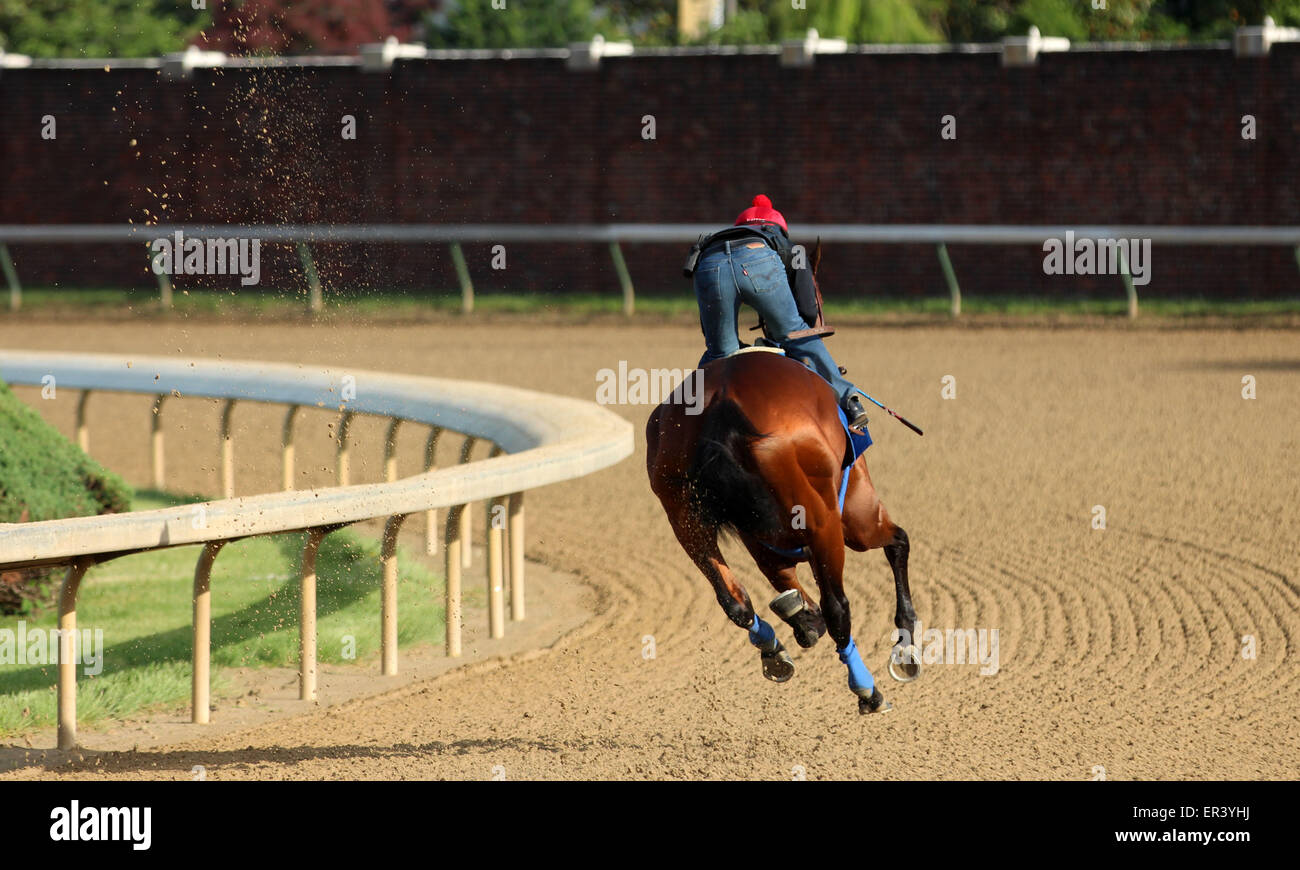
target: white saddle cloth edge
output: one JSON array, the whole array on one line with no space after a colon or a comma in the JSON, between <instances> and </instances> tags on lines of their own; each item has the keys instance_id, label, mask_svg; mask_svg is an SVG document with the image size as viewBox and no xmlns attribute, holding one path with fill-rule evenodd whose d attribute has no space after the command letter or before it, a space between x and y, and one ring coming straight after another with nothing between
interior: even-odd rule
<instances>
[{"instance_id":1,"label":"white saddle cloth edge","mask_svg":"<svg viewBox=\"0 0 1300 870\"><path fill-rule=\"evenodd\" d=\"M784 348L759 346L753 346L741 348L727 356L732 356L752 352L770 352L785 355Z\"/></svg>"}]
</instances>

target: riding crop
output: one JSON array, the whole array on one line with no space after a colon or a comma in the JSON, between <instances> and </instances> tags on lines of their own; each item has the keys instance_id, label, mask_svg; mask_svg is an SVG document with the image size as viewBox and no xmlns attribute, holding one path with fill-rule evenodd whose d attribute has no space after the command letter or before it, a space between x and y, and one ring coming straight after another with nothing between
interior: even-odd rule
<instances>
[{"instance_id":1,"label":"riding crop","mask_svg":"<svg viewBox=\"0 0 1300 870\"><path fill-rule=\"evenodd\" d=\"M917 434L923 436L923 431L917 426L868 394L860 390L856 391L868 400L885 411Z\"/></svg>"}]
</instances>

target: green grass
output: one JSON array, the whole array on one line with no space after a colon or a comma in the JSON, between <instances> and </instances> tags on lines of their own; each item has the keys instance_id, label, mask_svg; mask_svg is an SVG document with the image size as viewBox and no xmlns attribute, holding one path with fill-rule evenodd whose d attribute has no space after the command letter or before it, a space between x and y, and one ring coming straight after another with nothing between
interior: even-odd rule
<instances>
[{"instance_id":1,"label":"green grass","mask_svg":"<svg viewBox=\"0 0 1300 870\"><path fill-rule=\"evenodd\" d=\"M325 312L379 319L407 319L413 316L457 314L462 309L459 289L439 292L420 291L324 292ZM23 290L22 310L28 312L156 315L160 310L158 290L34 288ZM305 292L260 288L254 292L196 291L185 293L177 289L173 295L173 312L182 315L225 315L267 317L303 317L309 315ZM549 311L579 314L621 313L621 296L617 292L606 295L582 294L527 294L477 293L475 300L475 312L517 314L531 314ZM679 299L646 297L644 311L659 313L678 313L696 310L694 298L685 296Z\"/></svg>"},{"instance_id":2,"label":"green grass","mask_svg":"<svg viewBox=\"0 0 1300 870\"><path fill-rule=\"evenodd\" d=\"M325 290L325 315L378 320L408 320L458 315L461 303L459 290L346 292ZM259 288L256 292L175 291L173 306L176 316L299 318L308 317L305 292ZM159 313L157 288L142 289L25 288L22 309L29 312L137 316L151 316ZM521 293L478 292L475 299L475 313L583 317L622 314L622 296L615 287L605 294ZM1059 299L1013 296L963 297L963 315L1040 318L1057 316L1126 317L1128 303L1118 291L1113 299ZM1230 318L1291 317L1300 316L1300 298L1260 301L1139 298L1141 315L1162 318L1226 317ZM867 317L918 317L937 320L948 318L951 303L945 294L919 298L868 298L826 301L827 320ZM697 311L694 296L684 284L682 293L671 295L642 293L636 297L636 314L647 317L695 319Z\"/></svg>"},{"instance_id":3,"label":"green grass","mask_svg":"<svg viewBox=\"0 0 1300 870\"><path fill-rule=\"evenodd\" d=\"M103 670L98 676L88 676L78 667L78 721L84 725L158 708L171 708L189 703L191 683L193 572L201 547L188 546L127 556L90 569L78 597L78 629L102 630ZM211 578L213 698L229 686L221 671L233 667L298 666L298 564L305 533L252 538L226 545L217 558ZM317 559L318 662L345 663L345 635L355 638L355 662L376 658L380 643L379 544L343 529L325 537ZM57 666L0 662L0 734L10 735L55 726ZM399 645L440 642L444 636L443 580L399 553ZM133 509L144 510L192 502L152 491L138 494ZM49 612L25 619L27 631L57 627L57 613ZM0 627L17 633L19 617L2 617Z\"/></svg>"},{"instance_id":4,"label":"green grass","mask_svg":"<svg viewBox=\"0 0 1300 870\"><path fill-rule=\"evenodd\" d=\"M1035 317L1062 315L1127 317L1128 305L1126 298L1102 299L1052 299L1037 297L967 297L962 298L962 315L997 315ZM1139 296L1139 315L1158 317L1187 317L1210 316L1236 317L1300 315L1300 299L1266 300L1146 299ZM832 320L835 315L882 315L917 314L947 317L950 313L951 303L947 297L930 297L917 300L882 299L842 301L828 301L825 306L827 318Z\"/></svg>"}]
</instances>

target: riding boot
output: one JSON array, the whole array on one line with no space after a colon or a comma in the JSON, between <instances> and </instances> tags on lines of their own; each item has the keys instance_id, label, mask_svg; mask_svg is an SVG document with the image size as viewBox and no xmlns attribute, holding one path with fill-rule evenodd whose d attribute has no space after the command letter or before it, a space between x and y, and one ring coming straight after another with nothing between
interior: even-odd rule
<instances>
[{"instance_id":1,"label":"riding boot","mask_svg":"<svg viewBox=\"0 0 1300 870\"><path fill-rule=\"evenodd\" d=\"M850 428L857 429L863 429L869 422L866 412L859 398L855 395L851 395L842 400L842 406L847 416Z\"/></svg>"}]
</instances>

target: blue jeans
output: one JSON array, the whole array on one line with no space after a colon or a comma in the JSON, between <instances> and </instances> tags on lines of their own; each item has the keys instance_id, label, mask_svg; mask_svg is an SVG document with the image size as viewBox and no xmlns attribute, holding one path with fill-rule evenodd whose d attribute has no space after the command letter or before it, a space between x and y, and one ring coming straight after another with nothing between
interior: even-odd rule
<instances>
[{"instance_id":1,"label":"blue jeans","mask_svg":"<svg viewBox=\"0 0 1300 870\"><path fill-rule=\"evenodd\" d=\"M749 304L764 318L769 332L791 358L806 363L831 384L841 401L858 389L841 375L835 362L818 335L789 341L789 333L808 328L798 311L784 267L778 254L765 244L741 240L728 242L700 258L693 278L706 345L700 366L733 353L740 348L737 320L741 303Z\"/></svg>"}]
</instances>

